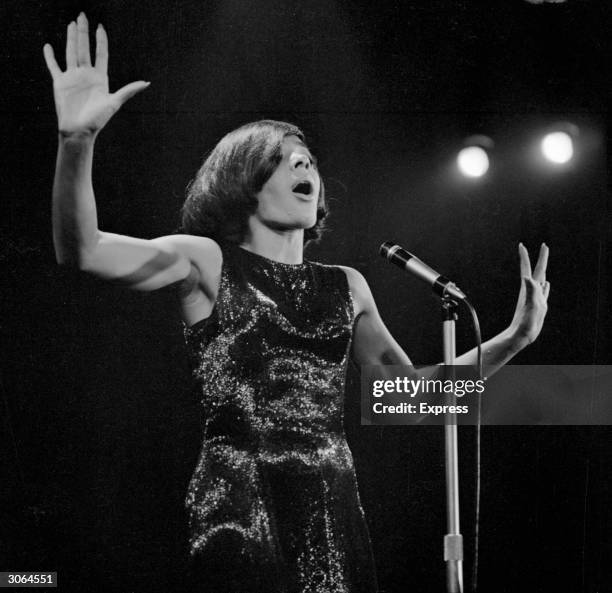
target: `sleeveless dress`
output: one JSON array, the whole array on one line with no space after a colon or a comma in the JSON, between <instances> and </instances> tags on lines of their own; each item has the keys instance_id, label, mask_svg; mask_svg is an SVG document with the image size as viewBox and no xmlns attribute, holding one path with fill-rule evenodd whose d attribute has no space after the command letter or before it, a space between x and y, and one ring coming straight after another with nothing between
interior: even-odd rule
<instances>
[{"instance_id":1,"label":"sleeveless dress","mask_svg":"<svg viewBox=\"0 0 612 593\"><path fill-rule=\"evenodd\" d=\"M353 304L346 275L340 268L307 261L295 265L276 262L231 244L222 244L223 262L218 296L211 316L184 330L194 367L194 374L201 387L204 418L204 443L184 501L188 514L190 561L193 591L291 593L373 593L378 591L370 541L358 493L352 456L345 439L343 413L345 379L354 322Z\"/></svg>"}]
</instances>

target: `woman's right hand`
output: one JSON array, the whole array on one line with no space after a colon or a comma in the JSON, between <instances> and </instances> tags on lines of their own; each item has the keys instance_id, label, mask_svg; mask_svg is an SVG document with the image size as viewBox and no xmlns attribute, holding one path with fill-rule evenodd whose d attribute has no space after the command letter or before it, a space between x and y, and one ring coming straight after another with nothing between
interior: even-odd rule
<instances>
[{"instance_id":1,"label":"woman's right hand","mask_svg":"<svg viewBox=\"0 0 612 593\"><path fill-rule=\"evenodd\" d=\"M130 98L151 84L143 81L132 82L113 93L109 93L107 70L108 58L108 40L104 28L99 24L96 33L96 45L95 66L91 64L89 41L88 20L82 12L76 22L68 24L66 48L66 70L62 72L56 61L51 45L46 44L43 49L46 64L53 79L55 105L57 113L59 132L65 136L84 134L96 135L106 124L116 111Z\"/></svg>"}]
</instances>

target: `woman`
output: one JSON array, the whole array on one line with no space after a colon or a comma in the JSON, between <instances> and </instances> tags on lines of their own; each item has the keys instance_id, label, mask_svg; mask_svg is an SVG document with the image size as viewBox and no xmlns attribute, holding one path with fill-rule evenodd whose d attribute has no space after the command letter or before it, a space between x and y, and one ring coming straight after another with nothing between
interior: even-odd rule
<instances>
[{"instance_id":1,"label":"woman","mask_svg":"<svg viewBox=\"0 0 612 593\"><path fill-rule=\"evenodd\" d=\"M367 529L358 496L353 465L342 427L342 397L349 350L357 364L410 364L410 360L383 325L364 277L352 268L317 264L303 260L303 245L316 234L326 211L321 176L298 128L281 122L260 121L229 133L211 153L192 184L183 211L184 234L145 240L99 231L90 172L96 135L125 101L149 85L139 80L109 95L107 73L107 37L101 25L97 28L95 65L91 65L87 18L82 14L67 27L66 70L62 73L48 44L43 51L53 80L59 130L59 147L53 194L54 242L58 261L138 290L153 290L172 284L178 284L187 340L194 358L195 373L202 385L206 414L205 443L187 493L194 577L213 591L370 592L377 589ZM533 274L526 249L519 245L522 283L515 315L507 329L483 345L485 367L489 375L540 334L550 285L545 279L548 249L543 245ZM458 358L458 364L476 364L475 349Z\"/></svg>"}]
</instances>

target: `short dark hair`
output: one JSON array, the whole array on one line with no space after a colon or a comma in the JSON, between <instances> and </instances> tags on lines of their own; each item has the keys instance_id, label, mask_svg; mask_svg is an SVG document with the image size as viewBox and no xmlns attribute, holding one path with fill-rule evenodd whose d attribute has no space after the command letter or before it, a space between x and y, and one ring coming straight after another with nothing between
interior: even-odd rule
<instances>
[{"instance_id":1,"label":"short dark hair","mask_svg":"<svg viewBox=\"0 0 612 593\"><path fill-rule=\"evenodd\" d=\"M287 136L294 135L304 142L304 133L297 127L288 123L271 120L262 120L244 125L223 137L206 159L187 189L187 196L181 211L181 232L208 237L217 241L242 242L248 229L248 218L256 211L258 203L256 196L274 172L282 158L282 141ZM304 242L318 239L323 229L323 220L328 212L325 199L322 180L317 209L317 220L314 226L304 231Z\"/></svg>"}]
</instances>

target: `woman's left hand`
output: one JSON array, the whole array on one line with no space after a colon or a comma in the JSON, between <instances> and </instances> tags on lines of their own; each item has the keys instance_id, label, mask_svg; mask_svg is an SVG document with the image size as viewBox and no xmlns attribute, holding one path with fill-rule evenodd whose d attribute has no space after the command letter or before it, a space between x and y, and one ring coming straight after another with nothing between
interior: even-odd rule
<instances>
[{"instance_id":1,"label":"woman's left hand","mask_svg":"<svg viewBox=\"0 0 612 593\"><path fill-rule=\"evenodd\" d=\"M523 244L519 242L520 269L522 281L515 313L509 328L518 350L535 341L541 330L547 311L547 301L550 289L550 284L546 279L546 273L549 251L548 247L542 243L536 265L532 272L528 251Z\"/></svg>"}]
</instances>

